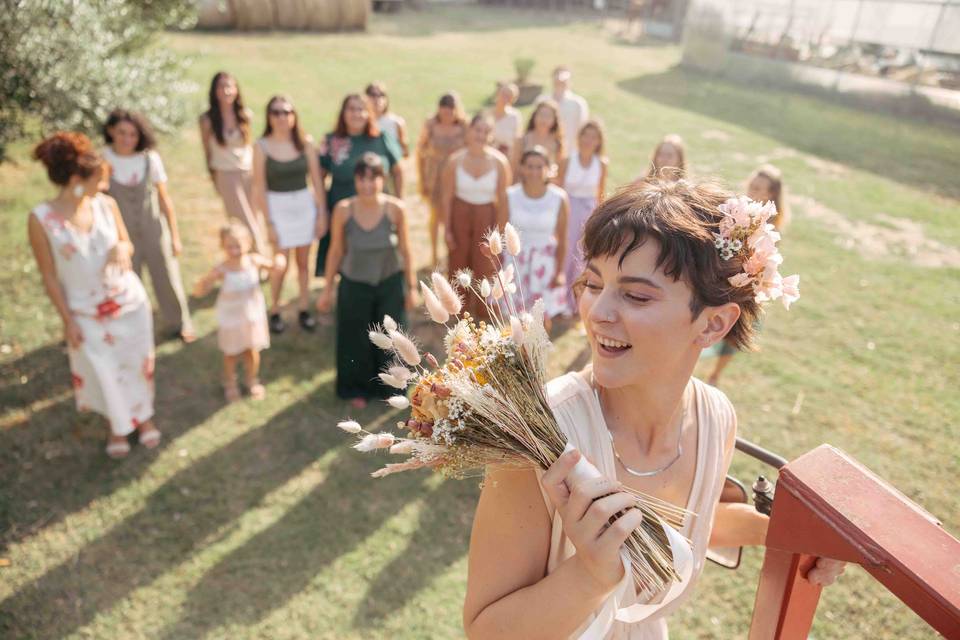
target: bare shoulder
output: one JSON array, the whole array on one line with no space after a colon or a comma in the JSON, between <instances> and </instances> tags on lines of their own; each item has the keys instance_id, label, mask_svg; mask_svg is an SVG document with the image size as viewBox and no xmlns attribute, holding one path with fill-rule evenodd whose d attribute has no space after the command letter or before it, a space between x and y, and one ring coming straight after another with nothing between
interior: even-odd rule
<instances>
[{"instance_id":1,"label":"bare shoulder","mask_svg":"<svg viewBox=\"0 0 960 640\"><path fill-rule=\"evenodd\" d=\"M406 212L406 205L404 201L392 195L384 194L383 196L388 214L394 219L402 218Z\"/></svg>"},{"instance_id":2,"label":"bare shoulder","mask_svg":"<svg viewBox=\"0 0 960 640\"><path fill-rule=\"evenodd\" d=\"M457 150L450 154L448 160L445 164L446 167L450 167L454 165L454 163L462 159L467 153L467 149L464 147Z\"/></svg>"},{"instance_id":3,"label":"bare shoulder","mask_svg":"<svg viewBox=\"0 0 960 640\"><path fill-rule=\"evenodd\" d=\"M334 224L342 224L348 216L349 218L351 198L348 198L341 200L335 205L333 213L333 220Z\"/></svg>"},{"instance_id":4,"label":"bare shoulder","mask_svg":"<svg viewBox=\"0 0 960 640\"><path fill-rule=\"evenodd\" d=\"M104 205L111 210L119 214L119 207L116 201L113 197L106 193L100 192L94 197L98 200Z\"/></svg>"},{"instance_id":5,"label":"bare shoulder","mask_svg":"<svg viewBox=\"0 0 960 640\"><path fill-rule=\"evenodd\" d=\"M503 167L509 166L509 161L505 154L504 154L498 149L489 145L486 149L488 156L492 158L496 162Z\"/></svg>"},{"instance_id":6,"label":"bare shoulder","mask_svg":"<svg viewBox=\"0 0 960 640\"><path fill-rule=\"evenodd\" d=\"M550 530L550 517L537 473L531 469L495 468L489 467L486 471L476 515L475 526L480 526L500 541L509 532L515 535L517 531L523 531L528 544L542 545L545 551L549 544Z\"/></svg>"}]
</instances>

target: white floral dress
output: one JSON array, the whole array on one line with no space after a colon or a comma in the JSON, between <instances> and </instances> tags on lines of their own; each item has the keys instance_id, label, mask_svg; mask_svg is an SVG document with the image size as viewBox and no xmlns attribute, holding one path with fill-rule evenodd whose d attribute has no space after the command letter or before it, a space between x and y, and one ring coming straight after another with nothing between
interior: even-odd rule
<instances>
[{"instance_id":1,"label":"white floral dress","mask_svg":"<svg viewBox=\"0 0 960 640\"><path fill-rule=\"evenodd\" d=\"M152 315L147 295L139 278L130 270L122 272L112 267L106 268L108 255L118 241L118 233L113 212L106 196L98 195L91 200L93 223L89 232L76 229L46 203L40 204L32 212L45 230L53 255L57 276L69 309L82 334L82 342L77 349L68 348L68 353L76 402L78 411L93 411L104 415L109 421L113 434L122 436L130 433L154 414L154 352Z\"/></svg>"},{"instance_id":2,"label":"white floral dress","mask_svg":"<svg viewBox=\"0 0 960 640\"><path fill-rule=\"evenodd\" d=\"M539 198L530 198L524 191L522 184L516 184L507 189L510 222L520 232L523 250L513 259L525 309L532 309L535 302L542 299L547 317L558 315L566 310L565 289L561 287L551 288L550 284L556 272L556 255L558 243L555 233L564 193L562 189L552 184L548 185L546 193Z\"/></svg>"}]
</instances>

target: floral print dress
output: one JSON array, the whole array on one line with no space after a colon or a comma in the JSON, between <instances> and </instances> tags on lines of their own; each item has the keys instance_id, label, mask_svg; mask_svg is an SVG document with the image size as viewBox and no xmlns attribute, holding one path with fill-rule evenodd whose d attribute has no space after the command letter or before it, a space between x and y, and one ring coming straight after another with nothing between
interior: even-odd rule
<instances>
[{"instance_id":1,"label":"floral print dress","mask_svg":"<svg viewBox=\"0 0 960 640\"><path fill-rule=\"evenodd\" d=\"M121 271L107 264L109 254L119 238L114 216L106 196L96 195L91 202L93 221L89 231L78 230L44 202L31 212L43 226L50 244L58 279L69 309L82 334L82 341L78 348L67 349L78 411L94 411L106 417L114 435L126 436L154 414L154 360L153 325L150 305L142 283L133 271Z\"/></svg>"},{"instance_id":2,"label":"floral print dress","mask_svg":"<svg viewBox=\"0 0 960 640\"><path fill-rule=\"evenodd\" d=\"M525 309L531 309L538 300L543 300L546 316L551 318L566 311L565 292L563 288L550 286L556 271L556 255L558 244L555 233L564 193L562 189L552 184L548 185L546 193L541 198L532 198L525 193L522 184L515 184L507 189L507 196L510 221L520 234L522 242L522 251L513 259Z\"/></svg>"}]
</instances>

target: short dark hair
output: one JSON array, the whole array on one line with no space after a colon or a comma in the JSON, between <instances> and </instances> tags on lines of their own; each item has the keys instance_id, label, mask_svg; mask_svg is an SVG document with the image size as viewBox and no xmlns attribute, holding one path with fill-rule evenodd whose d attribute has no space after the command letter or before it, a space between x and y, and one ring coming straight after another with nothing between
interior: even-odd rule
<instances>
[{"instance_id":1,"label":"short dark hair","mask_svg":"<svg viewBox=\"0 0 960 640\"><path fill-rule=\"evenodd\" d=\"M355 164L353 173L355 177L365 176L369 173L375 178L381 178L385 177L385 173L383 161L378 154L371 152L365 152L360 157Z\"/></svg>"},{"instance_id":2,"label":"short dark hair","mask_svg":"<svg viewBox=\"0 0 960 640\"><path fill-rule=\"evenodd\" d=\"M731 302L737 303L741 311L740 317L728 333L727 340L741 350L750 348L761 310L750 287L733 287L728 279L743 269L741 258L722 261L716 248L714 235L723 216L718 207L734 195L714 181L704 181L652 179L627 186L602 203L586 222L582 238L584 261L599 257L619 255L621 265L629 254L652 238L660 245L657 265L670 278L687 281L692 290L690 309L694 319L707 307L718 306ZM578 295L583 290L582 276L573 287Z\"/></svg>"},{"instance_id":3,"label":"short dark hair","mask_svg":"<svg viewBox=\"0 0 960 640\"><path fill-rule=\"evenodd\" d=\"M520 164L523 165L529 157L540 157L548 166L551 162L547 151L542 145L535 145L524 150L520 159Z\"/></svg>"},{"instance_id":4,"label":"short dark hair","mask_svg":"<svg viewBox=\"0 0 960 640\"><path fill-rule=\"evenodd\" d=\"M143 114L125 109L121 108L116 108L111 111L102 127L102 133L105 140L108 145L113 144L113 139L110 133L110 129L122 122L128 122L137 129L139 136L138 142L135 151L139 152L152 149L156 146L156 138L149 122Z\"/></svg>"}]
</instances>

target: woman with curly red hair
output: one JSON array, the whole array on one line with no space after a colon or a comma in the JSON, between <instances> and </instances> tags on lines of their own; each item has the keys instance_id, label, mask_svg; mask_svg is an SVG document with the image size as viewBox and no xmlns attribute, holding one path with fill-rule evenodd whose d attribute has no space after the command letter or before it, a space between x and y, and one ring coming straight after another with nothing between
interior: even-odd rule
<instances>
[{"instance_id":1,"label":"woman with curly red hair","mask_svg":"<svg viewBox=\"0 0 960 640\"><path fill-rule=\"evenodd\" d=\"M34 208L28 219L29 238L48 296L62 319L77 406L79 411L94 411L107 417L111 431L105 452L113 458L125 457L130 451L127 435L139 430L139 442L149 449L158 446L161 435L152 422L154 410L154 348L151 310L144 287L132 269L133 246L115 200L100 192L108 177L104 161L85 134L58 132L45 139L34 150L34 157L45 165L50 180L59 190L55 196Z\"/></svg>"}]
</instances>

